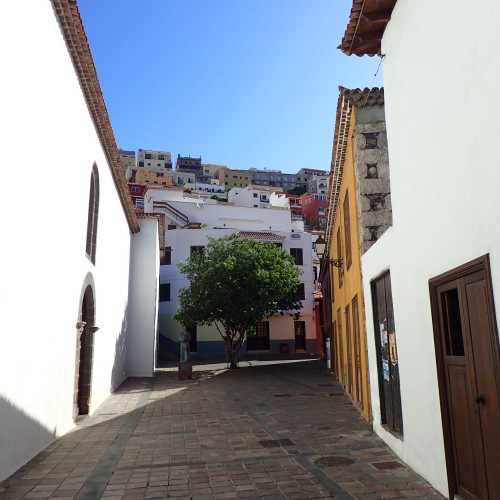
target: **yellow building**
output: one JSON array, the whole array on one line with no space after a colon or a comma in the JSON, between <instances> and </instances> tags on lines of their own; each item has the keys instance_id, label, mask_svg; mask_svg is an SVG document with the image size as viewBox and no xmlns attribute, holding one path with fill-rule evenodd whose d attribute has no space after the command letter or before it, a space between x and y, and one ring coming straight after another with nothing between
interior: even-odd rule
<instances>
[{"instance_id":1,"label":"yellow building","mask_svg":"<svg viewBox=\"0 0 500 500\"><path fill-rule=\"evenodd\" d=\"M228 169L227 165L212 164L206 163L202 165L204 175L217 180L223 178L225 173ZM222 185L222 182L219 183Z\"/></svg>"},{"instance_id":2,"label":"yellow building","mask_svg":"<svg viewBox=\"0 0 500 500\"><path fill-rule=\"evenodd\" d=\"M173 178L171 173L167 173L151 171L143 168L138 168L133 170L133 174L130 181L139 184L149 185L168 186L173 186Z\"/></svg>"},{"instance_id":3,"label":"yellow building","mask_svg":"<svg viewBox=\"0 0 500 500\"><path fill-rule=\"evenodd\" d=\"M367 421L371 419L364 301L362 279L361 256L392 222L390 206L381 206L386 199L381 195L388 186L388 163L383 100L383 89L348 90L341 87L339 96L333 145L328 220L326 235L327 248L326 255L330 265L330 276L332 323L332 358L336 375L355 405Z\"/></svg>"},{"instance_id":4,"label":"yellow building","mask_svg":"<svg viewBox=\"0 0 500 500\"><path fill-rule=\"evenodd\" d=\"M234 187L246 187L253 184L253 179L252 174L249 170L231 169L226 169L223 174L224 178L220 177L220 182L224 184L227 192Z\"/></svg>"}]
</instances>

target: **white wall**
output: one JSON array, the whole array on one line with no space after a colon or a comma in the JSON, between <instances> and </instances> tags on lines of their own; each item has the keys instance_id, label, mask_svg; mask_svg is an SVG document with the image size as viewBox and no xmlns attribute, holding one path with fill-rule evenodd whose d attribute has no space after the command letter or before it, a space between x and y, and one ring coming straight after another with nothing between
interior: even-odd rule
<instances>
[{"instance_id":1,"label":"white wall","mask_svg":"<svg viewBox=\"0 0 500 500\"><path fill-rule=\"evenodd\" d=\"M242 230L267 230L289 232L292 227L290 210L286 208L271 208L267 209L239 206L226 203L221 203L214 200L195 199L183 196L176 190L158 190L150 189L145 196L145 212L162 211L153 207L153 201L166 201L172 206L189 217L190 221L205 224L210 227L235 228Z\"/></svg>"},{"instance_id":2,"label":"white wall","mask_svg":"<svg viewBox=\"0 0 500 500\"><path fill-rule=\"evenodd\" d=\"M415 469L446 495L447 486L428 284L430 278L486 253L490 253L493 283L497 306L500 302L497 293L500 282L500 233L498 229L498 188L500 181L498 152L500 97L498 90L500 79L497 49L500 39L500 11L497 0L486 0L472 7L468 0L398 0L383 40L386 115L390 162L391 191L394 225L362 258L365 295L372 398L375 430ZM404 430L404 442L395 439L381 428L369 283L382 271L390 268L398 349Z\"/></svg>"},{"instance_id":3,"label":"white wall","mask_svg":"<svg viewBox=\"0 0 500 500\"><path fill-rule=\"evenodd\" d=\"M159 259L159 244L158 221L154 219L140 219L140 232L132 236L131 245L130 274L128 318L127 333L127 375L135 377L152 377L155 366L158 305Z\"/></svg>"},{"instance_id":4,"label":"white wall","mask_svg":"<svg viewBox=\"0 0 500 500\"><path fill-rule=\"evenodd\" d=\"M95 335L91 411L96 408L125 375L124 359L130 240L129 231L117 193L50 2L29 2L29 9L23 2L3 2L0 7L0 38L3 73L16 77L0 79L0 105L2 123L2 161L4 165L16 165L16 180L3 194L3 206L11 212L2 218L3 243L0 247L0 257L3 264L0 291L2 298L2 331L0 339L0 479L5 478L47 445L56 436L73 427L76 341L82 286L89 272L94 277L96 298L96 324L100 329ZM100 175L100 199L96 267L85 256L87 217L91 169L95 161ZM36 152L32 161L18 162L19 153Z\"/></svg>"},{"instance_id":5,"label":"white wall","mask_svg":"<svg viewBox=\"0 0 500 500\"><path fill-rule=\"evenodd\" d=\"M191 246L206 246L211 238L219 238L235 233L235 229L178 229L165 231L165 245L171 247L171 265L160 265L160 283L170 283L171 301L159 303L159 316L174 316L178 306L178 295L181 289L189 286L188 281L178 268L178 263L185 261L189 258ZM313 300L312 296L314 284L313 277L312 235L308 233L275 233L283 236L282 249L287 252L292 248L303 248L303 265L299 267L301 274L301 280L304 284L306 298L303 302L303 307L301 313L306 321L306 338L311 339L316 337L315 327L312 320L313 314ZM271 319L270 339L279 339L292 338L294 334L293 320L287 316L283 319L279 316ZM198 340L221 340L216 328L207 328L198 332ZM176 339L180 330L169 324L167 334L172 339ZM267 214L271 211L260 209Z\"/></svg>"}]
</instances>

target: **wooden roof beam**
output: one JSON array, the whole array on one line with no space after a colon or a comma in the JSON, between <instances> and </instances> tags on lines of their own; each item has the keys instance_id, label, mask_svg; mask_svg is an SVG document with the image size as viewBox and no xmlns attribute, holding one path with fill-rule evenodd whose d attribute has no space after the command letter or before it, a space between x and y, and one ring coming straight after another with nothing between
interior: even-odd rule
<instances>
[{"instance_id":1,"label":"wooden roof beam","mask_svg":"<svg viewBox=\"0 0 500 500\"><path fill-rule=\"evenodd\" d=\"M365 13L362 14L362 18L372 23L387 23L390 19L391 15L391 11L387 10L388 11L381 11L377 12Z\"/></svg>"},{"instance_id":2,"label":"wooden roof beam","mask_svg":"<svg viewBox=\"0 0 500 500\"><path fill-rule=\"evenodd\" d=\"M358 33L355 40L359 42L359 44L364 44L370 42L375 42L380 43L381 37L382 39L383 32L376 30L378 31L373 31L361 33Z\"/></svg>"}]
</instances>

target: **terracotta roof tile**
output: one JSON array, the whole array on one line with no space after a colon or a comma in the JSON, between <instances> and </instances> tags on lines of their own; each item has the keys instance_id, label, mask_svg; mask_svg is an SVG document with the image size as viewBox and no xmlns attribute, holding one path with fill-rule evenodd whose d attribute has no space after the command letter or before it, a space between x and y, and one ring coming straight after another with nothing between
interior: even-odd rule
<instances>
[{"instance_id":1,"label":"terracotta roof tile","mask_svg":"<svg viewBox=\"0 0 500 500\"><path fill-rule=\"evenodd\" d=\"M91 52L77 5L76 0L52 0L53 8L57 18L78 78L92 119L102 146L131 231L138 232L139 226L128 188L126 179L120 161L120 157L98 79Z\"/></svg>"},{"instance_id":2,"label":"terracotta roof tile","mask_svg":"<svg viewBox=\"0 0 500 500\"><path fill-rule=\"evenodd\" d=\"M258 232L256 231L240 231L238 234L242 237L246 238L250 238L265 242L274 242L281 243L285 239L284 237L271 232L265 231Z\"/></svg>"}]
</instances>

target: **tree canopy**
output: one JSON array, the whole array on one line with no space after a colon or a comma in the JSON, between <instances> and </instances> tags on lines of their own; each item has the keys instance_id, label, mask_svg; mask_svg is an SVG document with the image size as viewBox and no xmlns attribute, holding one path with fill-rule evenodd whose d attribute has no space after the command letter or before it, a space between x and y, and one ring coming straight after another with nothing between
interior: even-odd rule
<instances>
[{"instance_id":1,"label":"tree canopy","mask_svg":"<svg viewBox=\"0 0 500 500\"><path fill-rule=\"evenodd\" d=\"M297 290L300 284L299 271L292 258L276 245L233 235L218 239L210 239L207 248L202 252L194 252L188 260L178 265L189 281L189 287L182 290L179 295L179 306L175 318L187 329L195 324L204 325L215 324L225 342L227 355L233 367L236 363L239 350L246 336L254 334L256 323L280 312L298 310L302 307L297 295Z\"/></svg>"}]
</instances>

